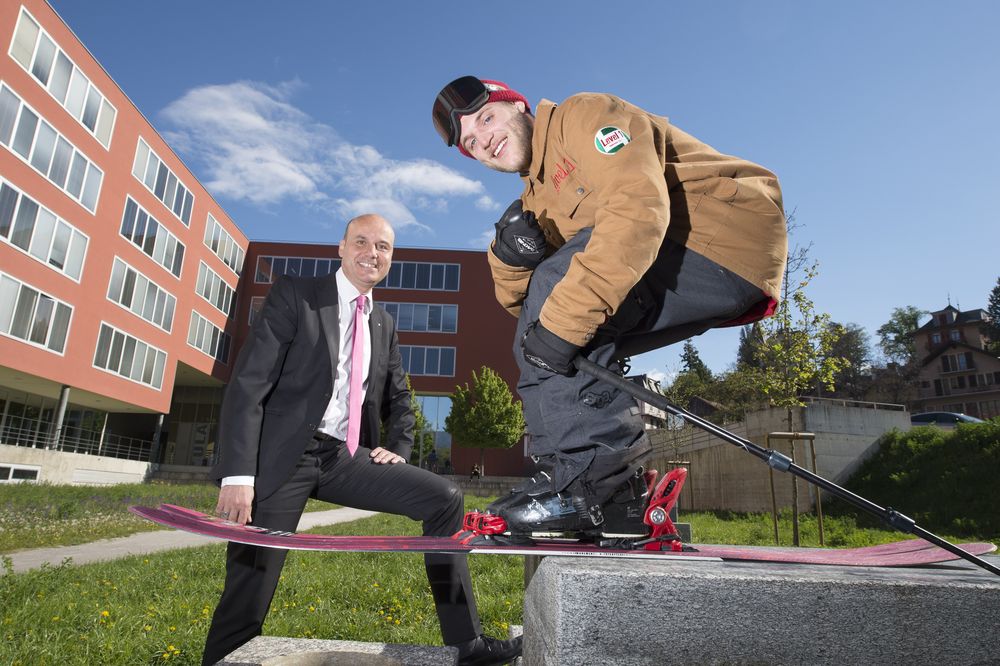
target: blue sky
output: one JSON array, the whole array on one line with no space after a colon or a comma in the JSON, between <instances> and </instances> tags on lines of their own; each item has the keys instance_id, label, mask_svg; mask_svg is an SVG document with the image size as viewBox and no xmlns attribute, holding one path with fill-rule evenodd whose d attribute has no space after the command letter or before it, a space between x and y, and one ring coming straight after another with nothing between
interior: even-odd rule
<instances>
[{"instance_id":1,"label":"blue sky","mask_svg":"<svg viewBox=\"0 0 1000 666\"><path fill-rule=\"evenodd\" d=\"M430 124L430 106L439 87L464 73L503 80L535 102L542 98L558 101L581 90L613 93L656 113L720 150L763 164L779 175L787 211L794 209L800 226L791 242L808 245L821 271L808 290L817 307L839 322L863 325L872 335L896 307L912 305L925 309L983 307L1000 273L1000 230L996 206L1000 169L999 3L955 1L830 2L570 2L443 3L431 2L180 1L166 4L99 0L51 0L55 9L251 239L337 242L350 215L376 209L396 224L398 247L485 248L497 216L522 189L518 177L494 173L443 145ZM694 340L712 370L723 371L734 361L738 332L714 330ZM634 358L633 370L669 375L679 366L679 346Z\"/></svg>"}]
</instances>

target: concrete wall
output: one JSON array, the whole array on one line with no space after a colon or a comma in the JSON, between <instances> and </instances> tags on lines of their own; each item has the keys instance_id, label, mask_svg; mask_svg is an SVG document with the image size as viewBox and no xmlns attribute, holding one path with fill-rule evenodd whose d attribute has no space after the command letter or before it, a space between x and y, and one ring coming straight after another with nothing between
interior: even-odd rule
<instances>
[{"instance_id":1,"label":"concrete wall","mask_svg":"<svg viewBox=\"0 0 1000 666\"><path fill-rule=\"evenodd\" d=\"M37 481L58 484L95 485L111 485L121 483L141 483L146 479L150 468L150 463L106 457L6 445L0 445L0 465L13 465L40 468Z\"/></svg>"},{"instance_id":2,"label":"concrete wall","mask_svg":"<svg viewBox=\"0 0 1000 666\"><path fill-rule=\"evenodd\" d=\"M687 426L683 430L659 435L656 439L651 466L663 470L674 466L670 461L683 461L690 470L679 504L681 510L725 510L755 512L768 512L772 509L770 468L756 457L699 429ZM815 433L816 473L840 485L874 451L873 446L881 435L894 428L910 429L908 413L904 411L867 408L834 401L818 401L793 411L792 431ZM744 422L725 426L728 430L766 449L767 433L790 431L786 411L782 409L767 409L748 414ZM775 497L779 508L791 506L793 477L789 474L774 472ZM798 480L798 502L800 511L810 511L815 503L814 488L805 481ZM794 461L800 466L813 470L812 451L807 441L794 443ZM771 447L789 456L793 454L793 443L776 439L771 441Z\"/></svg>"}]
</instances>

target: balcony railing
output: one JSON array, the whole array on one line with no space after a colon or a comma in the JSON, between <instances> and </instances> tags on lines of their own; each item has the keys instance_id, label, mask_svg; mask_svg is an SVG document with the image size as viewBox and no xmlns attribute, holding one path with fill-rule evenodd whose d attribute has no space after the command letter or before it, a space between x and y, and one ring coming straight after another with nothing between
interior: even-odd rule
<instances>
[{"instance_id":1,"label":"balcony railing","mask_svg":"<svg viewBox=\"0 0 1000 666\"><path fill-rule=\"evenodd\" d=\"M18 417L8 417L0 430L0 444L45 449L139 461L149 461L152 442L148 440L86 430L72 426L64 427L58 441L53 441L52 422Z\"/></svg>"},{"instance_id":2,"label":"balcony railing","mask_svg":"<svg viewBox=\"0 0 1000 666\"><path fill-rule=\"evenodd\" d=\"M990 392L996 392L1000 391L1000 385L996 384L990 385L980 385L973 387L957 388L943 387L939 393L934 387L926 388L921 388L919 394L920 398L929 398L951 396L959 396L977 393Z\"/></svg>"}]
</instances>

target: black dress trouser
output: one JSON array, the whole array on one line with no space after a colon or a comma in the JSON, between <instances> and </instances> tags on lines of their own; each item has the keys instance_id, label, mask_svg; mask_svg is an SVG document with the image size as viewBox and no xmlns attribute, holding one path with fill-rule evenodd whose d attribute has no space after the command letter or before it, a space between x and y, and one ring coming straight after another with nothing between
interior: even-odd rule
<instances>
[{"instance_id":1,"label":"black dress trouser","mask_svg":"<svg viewBox=\"0 0 1000 666\"><path fill-rule=\"evenodd\" d=\"M460 530L464 511L463 495L457 486L434 473L406 464L377 464L370 461L368 448L359 447L354 458L349 455L344 444L338 440L319 441L312 440L290 479L271 496L254 501L251 524L278 530L294 531L309 497L356 508L403 515L423 522L423 535L449 536ZM287 554L286 550L258 547L230 542L227 551L225 586L210 627L202 664L213 664L260 633ZM425 565L445 645L451 645L470 640L482 633L465 555L425 554Z\"/></svg>"}]
</instances>

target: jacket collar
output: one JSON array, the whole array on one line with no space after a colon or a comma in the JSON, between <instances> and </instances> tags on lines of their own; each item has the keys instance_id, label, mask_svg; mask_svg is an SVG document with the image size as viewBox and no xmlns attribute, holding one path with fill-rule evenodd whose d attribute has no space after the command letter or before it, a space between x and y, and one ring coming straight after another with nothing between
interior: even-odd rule
<instances>
[{"instance_id":1,"label":"jacket collar","mask_svg":"<svg viewBox=\"0 0 1000 666\"><path fill-rule=\"evenodd\" d=\"M547 136L553 113L557 106L554 102L544 99L537 105L532 138L532 160L527 173L522 176L528 182L539 180L544 182L544 161L547 144Z\"/></svg>"},{"instance_id":2,"label":"jacket collar","mask_svg":"<svg viewBox=\"0 0 1000 666\"><path fill-rule=\"evenodd\" d=\"M340 342L339 329L338 294L337 283L334 274L330 274L318 284L318 312L322 328L325 334L321 337L327 341L329 355L332 368L337 368Z\"/></svg>"}]
</instances>

